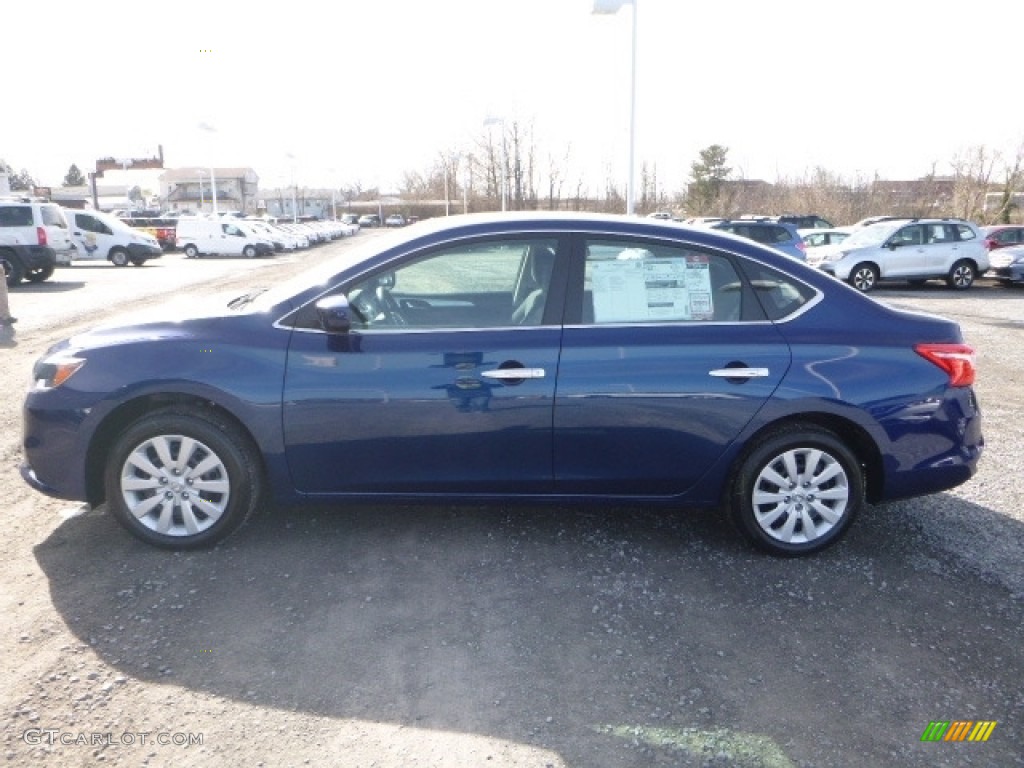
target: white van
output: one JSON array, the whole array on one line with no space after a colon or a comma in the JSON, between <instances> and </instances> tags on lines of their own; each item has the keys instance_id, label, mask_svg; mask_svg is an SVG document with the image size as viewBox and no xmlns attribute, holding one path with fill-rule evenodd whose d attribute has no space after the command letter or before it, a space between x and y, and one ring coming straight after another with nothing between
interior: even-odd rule
<instances>
[{"instance_id":1,"label":"white van","mask_svg":"<svg viewBox=\"0 0 1024 768\"><path fill-rule=\"evenodd\" d=\"M148 259L160 257L163 251L157 239L148 233L131 227L114 216L100 211L70 209L64 208L63 212L69 226L70 235L75 248L74 260L86 260L105 259L117 266L124 266L130 263L141 267Z\"/></svg>"},{"instance_id":2,"label":"white van","mask_svg":"<svg viewBox=\"0 0 1024 768\"><path fill-rule=\"evenodd\" d=\"M179 249L183 250L187 258L196 258L204 254L235 255L242 255L248 258L274 253L273 243L242 220L232 219L214 219L198 217L182 217L177 220L176 244Z\"/></svg>"}]
</instances>

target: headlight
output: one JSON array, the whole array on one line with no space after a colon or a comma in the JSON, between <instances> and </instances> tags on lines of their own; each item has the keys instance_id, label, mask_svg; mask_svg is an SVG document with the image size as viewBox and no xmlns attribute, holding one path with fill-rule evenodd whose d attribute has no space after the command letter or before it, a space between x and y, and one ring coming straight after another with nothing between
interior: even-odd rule
<instances>
[{"instance_id":1,"label":"headlight","mask_svg":"<svg viewBox=\"0 0 1024 768\"><path fill-rule=\"evenodd\" d=\"M847 252L843 251L838 251L825 255L824 259L825 261L834 262L839 261L843 259L847 256Z\"/></svg>"},{"instance_id":2,"label":"headlight","mask_svg":"<svg viewBox=\"0 0 1024 768\"><path fill-rule=\"evenodd\" d=\"M86 363L86 359L64 354L59 354L43 359L36 363L33 372L34 388L44 390L59 387L69 379Z\"/></svg>"}]
</instances>

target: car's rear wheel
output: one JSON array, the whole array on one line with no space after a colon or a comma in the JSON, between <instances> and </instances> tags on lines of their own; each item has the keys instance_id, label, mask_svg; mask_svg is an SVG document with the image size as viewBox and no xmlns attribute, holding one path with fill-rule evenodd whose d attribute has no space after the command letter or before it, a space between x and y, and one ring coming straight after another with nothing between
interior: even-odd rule
<instances>
[{"instance_id":1,"label":"car's rear wheel","mask_svg":"<svg viewBox=\"0 0 1024 768\"><path fill-rule=\"evenodd\" d=\"M873 289L877 284L879 275L877 269L873 264L867 263L860 263L849 274L848 281L853 287L862 292L867 292Z\"/></svg>"},{"instance_id":2,"label":"car's rear wheel","mask_svg":"<svg viewBox=\"0 0 1024 768\"><path fill-rule=\"evenodd\" d=\"M128 264L129 260L127 252L121 248L115 248L110 252L109 259L115 266L122 267Z\"/></svg>"},{"instance_id":3,"label":"car's rear wheel","mask_svg":"<svg viewBox=\"0 0 1024 768\"><path fill-rule=\"evenodd\" d=\"M861 468L854 455L832 432L813 425L794 425L769 436L741 460L730 489L729 506L734 523L756 546L775 555L794 556L813 553L831 545L845 533L864 502L864 483Z\"/></svg>"},{"instance_id":4,"label":"car's rear wheel","mask_svg":"<svg viewBox=\"0 0 1024 768\"><path fill-rule=\"evenodd\" d=\"M178 409L166 409L137 420L120 435L109 454L105 472L105 487L109 508L114 517L137 538L160 547L183 550L210 546L222 540L244 523L260 502L262 480L257 453L246 436L229 421L213 413L186 413Z\"/></svg>"},{"instance_id":5,"label":"car's rear wheel","mask_svg":"<svg viewBox=\"0 0 1024 768\"><path fill-rule=\"evenodd\" d=\"M975 281L976 273L975 267L970 261L964 260L960 260L951 267L946 279L947 285L951 288L957 290L965 290L971 287Z\"/></svg>"},{"instance_id":6,"label":"car's rear wheel","mask_svg":"<svg viewBox=\"0 0 1024 768\"><path fill-rule=\"evenodd\" d=\"M8 253L0 252L0 267L2 267L6 282L8 287L12 287L20 283L24 275L24 270L22 264L13 256Z\"/></svg>"},{"instance_id":7,"label":"car's rear wheel","mask_svg":"<svg viewBox=\"0 0 1024 768\"><path fill-rule=\"evenodd\" d=\"M184 249L184 253L187 258L197 258L199 255L199 251L195 245L189 244Z\"/></svg>"}]
</instances>

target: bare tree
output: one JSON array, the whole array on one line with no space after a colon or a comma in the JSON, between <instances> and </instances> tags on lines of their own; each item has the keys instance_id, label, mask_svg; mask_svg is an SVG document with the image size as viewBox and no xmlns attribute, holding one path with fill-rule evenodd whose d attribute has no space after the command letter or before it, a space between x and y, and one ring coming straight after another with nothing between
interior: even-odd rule
<instances>
[{"instance_id":1,"label":"bare tree","mask_svg":"<svg viewBox=\"0 0 1024 768\"><path fill-rule=\"evenodd\" d=\"M1022 142L1015 154L1012 164L1005 164L1003 171L1004 178L997 192L989 192L986 197L985 212L989 222L996 223L1010 223L1012 214L1020 208L1017 198L1024 194L1024 149L1024 142ZM989 214L988 197L997 197L998 202L994 210Z\"/></svg>"},{"instance_id":2,"label":"bare tree","mask_svg":"<svg viewBox=\"0 0 1024 768\"><path fill-rule=\"evenodd\" d=\"M991 153L983 146L978 146L969 150L963 155L956 156L953 161L954 183L951 205L954 215L964 219L973 220L980 216L984 216L987 195L992 185L992 180L998 157L998 153Z\"/></svg>"}]
</instances>

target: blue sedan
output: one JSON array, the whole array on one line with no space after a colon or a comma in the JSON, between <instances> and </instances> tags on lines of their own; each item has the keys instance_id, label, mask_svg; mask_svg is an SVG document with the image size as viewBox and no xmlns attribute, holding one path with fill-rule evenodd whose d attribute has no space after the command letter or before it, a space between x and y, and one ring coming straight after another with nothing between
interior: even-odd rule
<instances>
[{"instance_id":1,"label":"blue sedan","mask_svg":"<svg viewBox=\"0 0 1024 768\"><path fill-rule=\"evenodd\" d=\"M888 309L813 268L744 238L670 222L600 215L528 213L460 216L430 221L374 239L314 272L195 314L95 329L54 346L37 362L24 410L24 477L35 489L60 498L103 503L131 534L160 547L184 549L213 545L238 528L260 505L359 500L621 502L723 508L750 542L774 554L802 556L837 542L866 503L935 493L961 485L974 474L983 446L979 408L973 389L974 353L951 320Z\"/></svg>"}]
</instances>

